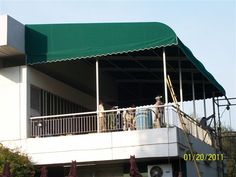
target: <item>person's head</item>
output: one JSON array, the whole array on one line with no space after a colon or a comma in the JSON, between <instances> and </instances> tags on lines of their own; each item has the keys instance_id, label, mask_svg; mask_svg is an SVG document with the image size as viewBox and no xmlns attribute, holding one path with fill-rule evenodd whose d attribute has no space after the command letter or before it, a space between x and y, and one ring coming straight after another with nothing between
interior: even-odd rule
<instances>
[{"instance_id":1,"label":"person's head","mask_svg":"<svg viewBox=\"0 0 236 177\"><path fill-rule=\"evenodd\" d=\"M135 105L133 104L130 106L133 108L135 108Z\"/></svg>"},{"instance_id":2,"label":"person's head","mask_svg":"<svg viewBox=\"0 0 236 177\"><path fill-rule=\"evenodd\" d=\"M157 101L161 101L162 96L156 96L155 99Z\"/></svg>"}]
</instances>

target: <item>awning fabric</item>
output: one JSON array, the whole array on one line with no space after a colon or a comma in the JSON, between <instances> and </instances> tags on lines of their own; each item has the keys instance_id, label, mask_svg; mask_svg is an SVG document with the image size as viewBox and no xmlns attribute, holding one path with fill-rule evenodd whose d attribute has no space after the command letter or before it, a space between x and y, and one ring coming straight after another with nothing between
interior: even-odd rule
<instances>
[{"instance_id":1,"label":"awning fabric","mask_svg":"<svg viewBox=\"0 0 236 177\"><path fill-rule=\"evenodd\" d=\"M46 63L59 61L74 60L85 58L90 58L139 51L171 46L176 46L180 48L187 58L224 96L225 94L225 90L204 67L201 62L196 59L192 53L178 38L174 31L169 27L163 23L151 22L145 22L141 23L103 23L81 24L53 24L31 25L26 25L25 36L25 46L27 57L27 63L32 65L33 64Z\"/></svg>"},{"instance_id":2,"label":"awning fabric","mask_svg":"<svg viewBox=\"0 0 236 177\"><path fill-rule=\"evenodd\" d=\"M187 47L178 39L178 45L183 52L186 56L188 60L190 60L191 63L205 76L208 80L210 82L224 95L226 95L226 93L224 89L215 79L212 74L207 71L202 63L198 60L197 60L189 48Z\"/></svg>"},{"instance_id":3,"label":"awning fabric","mask_svg":"<svg viewBox=\"0 0 236 177\"><path fill-rule=\"evenodd\" d=\"M26 51L28 58L28 63L34 64L36 63L60 61L84 58L89 58L99 56L103 56L142 50L173 45L177 45L177 38L173 30L164 24L156 23L109 23L105 24L99 23L101 24L60 24L38 25L26 25Z\"/></svg>"}]
</instances>

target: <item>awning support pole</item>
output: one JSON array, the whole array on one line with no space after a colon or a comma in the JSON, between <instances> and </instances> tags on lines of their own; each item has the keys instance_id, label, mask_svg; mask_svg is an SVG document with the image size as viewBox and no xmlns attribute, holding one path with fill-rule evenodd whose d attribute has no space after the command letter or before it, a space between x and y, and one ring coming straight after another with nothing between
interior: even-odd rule
<instances>
[{"instance_id":1,"label":"awning support pole","mask_svg":"<svg viewBox=\"0 0 236 177\"><path fill-rule=\"evenodd\" d=\"M96 59L96 103L97 117L97 131L99 134L100 130L100 126L99 128L100 123L99 116L99 66L98 59Z\"/></svg>"},{"instance_id":2,"label":"awning support pole","mask_svg":"<svg viewBox=\"0 0 236 177\"><path fill-rule=\"evenodd\" d=\"M163 63L164 79L164 84L165 100L165 107L164 111L165 115L165 120L168 128L169 124L169 120L167 112L168 97L167 82L167 72L166 63L166 59L165 48L163 48Z\"/></svg>"},{"instance_id":3,"label":"awning support pole","mask_svg":"<svg viewBox=\"0 0 236 177\"><path fill-rule=\"evenodd\" d=\"M180 58L178 62L179 70L179 83L180 91L179 89L180 93L180 108L183 112L184 109L183 104L183 96L182 81L182 70Z\"/></svg>"},{"instance_id":4,"label":"awning support pole","mask_svg":"<svg viewBox=\"0 0 236 177\"><path fill-rule=\"evenodd\" d=\"M206 98L205 87L205 83L204 80L202 85L203 87L203 99L204 113L204 117L207 117L206 112Z\"/></svg>"},{"instance_id":5,"label":"awning support pole","mask_svg":"<svg viewBox=\"0 0 236 177\"><path fill-rule=\"evenodd\" d=\"M195 92L194 79L194 75L192 71L191 75L192 85L192 95L193 99L192 97L193 101L193 115L196 120L196 109L195 96Z\"/></svg>"}]
</instances>

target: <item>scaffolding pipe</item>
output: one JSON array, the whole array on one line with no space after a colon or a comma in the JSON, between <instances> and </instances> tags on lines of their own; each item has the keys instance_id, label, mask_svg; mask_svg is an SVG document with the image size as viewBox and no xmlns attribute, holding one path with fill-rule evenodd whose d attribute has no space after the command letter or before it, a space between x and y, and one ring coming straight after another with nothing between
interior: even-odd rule
<instances>
[{"instance_id":1,"label":"scaffolding pipe","mask_svg":"<svg viewBox=\"0 0 236 177\"><path fill-rule=\"evenodd\" d=\"M194 76L192 71L191 75L192 87L192 92L193 106L193 115L196 120L196 109L195 96L195 91L194 80Z\"/></svg>"},{"instance_id":2,"label":"scaffolding pipe","mask_svg":"<svg viewBox=\"0 0 236 177\"><path fill-rule=\"evenodd\" d=\"M179 59L178 63L179 69L179 83L180 91L179 89L180 95L180 108L183 112L184 109L183 104L183 94L182 79L182 70L180 58Z\"/></svg>"},{"instance_id":3,"label":"scaffolding pipe","mask_svg":"<svg viewBox=\"0 0 236 177\"><path fill-rule=\"evenodd\" d=\"M218 131L219 145L220 151L222 151L222 147L221 136L221 119L220 114L219 101L217 96L217 103L218 107L217 105L218 120Z\"/></svg>"},{"instance_id":4,"label":"scaffolding pipe","mask_svg":"<svg viewBox=\"0 0 236 177\"><path fill-rule=\"evenodd\" d=\"M203 87L203 99L204 113L204 117L207 117L206 112L206 100L205 87L205 83L204 80L202 85Z\"/></svg>"}]
</instances>

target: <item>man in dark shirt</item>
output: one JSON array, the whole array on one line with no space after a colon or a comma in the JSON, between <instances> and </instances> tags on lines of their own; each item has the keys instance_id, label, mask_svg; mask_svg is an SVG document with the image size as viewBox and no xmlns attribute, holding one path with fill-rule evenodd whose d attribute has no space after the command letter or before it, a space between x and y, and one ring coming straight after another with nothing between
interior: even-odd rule
<instances>
[{"instance_id":1,"label":"man in dark shirt","mask_svg":"<svg viewBox=\"0 0 236 177\"><path fill-rule=\"evenodd\" d=\"M214 116L214 114L212 114L212 115L206 118L207 117L203 117L200 121L200 125L202 129L206 130L213 131L214 129L210 127L211 126L207 124L207 122L208 120L213 118Z\"/></svg>"}]
</instances>

